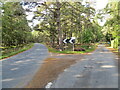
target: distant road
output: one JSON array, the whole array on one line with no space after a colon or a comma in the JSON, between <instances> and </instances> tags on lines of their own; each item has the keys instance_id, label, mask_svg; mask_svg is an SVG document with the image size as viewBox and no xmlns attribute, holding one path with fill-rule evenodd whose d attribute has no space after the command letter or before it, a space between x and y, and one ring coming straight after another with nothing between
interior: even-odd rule
<instances>
[{"instance_id":1,"label":"distant road","mask_svg":"<svg viewBox=\"0 0 120 90\"><path fill-rule=\"evenodd\" d=\"M25 86L32 78L40 67L44 59L47 58L48 54L48 50L43 44L35 43L35 45L31 49L19 54L3 60L2 63L2 88L21 88Z\"/></svg>"},{"instance_id":2,"label":"distant road","mask_svg":"<svg viewBox=\"0 0 120 90\"><path fill-rule=\"evenodd\" d=\"M118 88L118 64L116 62L118 58L115 54L110 51L103 45L99 45L97 49L94 52L89 55L85 55L85 57L80 61L73 65L69 68L67 69L61 74L59 76L53 83L51 87L52 88Z\"/></svg>"}]
</instances>

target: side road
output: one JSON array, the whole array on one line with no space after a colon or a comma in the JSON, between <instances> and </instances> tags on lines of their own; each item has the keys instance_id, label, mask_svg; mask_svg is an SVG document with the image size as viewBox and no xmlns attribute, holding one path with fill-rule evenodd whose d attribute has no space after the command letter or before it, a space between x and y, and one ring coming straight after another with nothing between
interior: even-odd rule
<instances>
[{"instance_id":1,"label":"side road","mask_svg":"<svg viewBox=\"0 0 120 90\"><path fill-rule=\"evenodd\" d=\"M32 49L26 51L22 53L16 55L9 58L7 58L1 61L2 63L2 88L21 88L25 86L32 78L38 70L43 62L43 60L47 58L48 54L48 50L47 49L43 44L35 43L35 44Z\"/></svg>"},{"instance_id":2,"label":"side road","mask_svg":"<svg viewBox=\"0 0 120 90\"><path fill-rule=\"evenodd\" d=\"M58 78L55 80L50 88L118 88L118 64L115 62L119 59L118 58L115 54L110 51L103 45L99 45L97 49L92 53L90 55L86 55L82 60L83 61L78 62L69 68L65 70L62 74L60 74Z\"/></svg>"}]
</instances>

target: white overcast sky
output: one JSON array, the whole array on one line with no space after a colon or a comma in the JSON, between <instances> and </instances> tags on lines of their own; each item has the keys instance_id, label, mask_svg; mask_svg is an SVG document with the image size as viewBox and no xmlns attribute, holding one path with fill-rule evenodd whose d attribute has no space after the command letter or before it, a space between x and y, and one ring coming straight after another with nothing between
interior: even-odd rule
<instances>
[{"instance_id":1,"label":"white overcast sky","mask_svg":"<svg viewBox=\"0 0 120 90\"><path fill-rule=\"evenodd\" d=\"M95 8L97 10L105 8L106 4L107 6L108 0L83 0L82 4L85 4L85 2L97 2L95 4L91 4L91 6Z\"/></svg>"},{"instance_id":2,"label":"white overcast sky","mask_svg":"<svg viewBox=\"0 0 120 90\"><path fill-rule=\"evenodd\" d=\"M101 9L105 8L106 4L107 6L108 0L96 0L96 9Z\"/></svg>"},{"instance_id":3,"label":"white overcast sky","mask_svg":"<svg viewBox=\"0 0 120 90\"><path fill-rule=\"evenodd\" d=\"M105 8L108 2L108 0L96 0L96 8L95 6L96 10L99 10ZM98 20L99 25L102 26L105 24L107 18L103 20L104 21ZM104 15L107 16L109 15Z\"/></svg>"},{"instance_id":4,"label":"white overcast sky","mask_svg":"<svg viewBox=\"0 0 120 90\"><path fill-rule=\"evenodd\" d=\"M108 0L82 0L84 1L82 3L84 6L86 1L89 2L95 2L90 5L90 6L94 8L95 8L96 12L99 10L104 9L106 6L108 2ZM99 18L98 21L98 22L100 26L103 26L105 24L106 20L107 19L102 20L102 22ZM105 14L105 16L106 16L106 15Z\"/></svg>"}]
</instances>

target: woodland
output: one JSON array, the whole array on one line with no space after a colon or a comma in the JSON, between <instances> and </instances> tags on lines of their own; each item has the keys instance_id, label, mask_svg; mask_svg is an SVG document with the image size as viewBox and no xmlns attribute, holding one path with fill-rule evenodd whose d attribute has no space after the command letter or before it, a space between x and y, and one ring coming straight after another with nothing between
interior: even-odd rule
<instances>
[{"instance_id":1,"label":"woodland","mask_svg":"<svg viewBox=\"0 0 120 90\"><path fill-rule=\"evenodd\" d=\"M52 48L62 51L64 50L65 46L63 42L64 39L72 37L76 37L75 44L78 45L86 45L102 42L108 43L111 47L118 49L120 38L120 28L119 23L120 17L119 12L120 14L120 1L116 2L108 2L107 6L103 9L98 11L95 10L95 8L91 7L89 2L86 2L86 5L82 5L82 3L80 2L62 2L56 1L58 2L47 2L39 3L39 6L37 7L37 11L34 12L34 16L31 20L27 20L25 12L28 11L30 12L29 9L24 10L21 5L20 2L8 2L4 3L1 7L1 16L2 26L1 25L2 39L1 48L6 49L15 47L19 47L27 44L28 45L32 43L43 43L47 45ZM32 28L27 24L30 22L34 19L38 18L39 16L40 23L39 23L35 26ZM98 20L103 21L101 20L106 20L105 24L102 27L99 23ZM31 2L32 4L37 5L38 5L36 2ZM30 4L26 2L24 5ZM103 17L107 14L107 18ZM67 44L68 46L71 44Z\"/></svg>"}]
</instances>

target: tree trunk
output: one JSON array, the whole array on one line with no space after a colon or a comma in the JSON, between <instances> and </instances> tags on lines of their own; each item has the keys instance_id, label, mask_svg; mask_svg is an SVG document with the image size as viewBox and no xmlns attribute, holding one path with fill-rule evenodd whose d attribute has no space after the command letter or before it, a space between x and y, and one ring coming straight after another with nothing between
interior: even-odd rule
<instances>
[{"instance_id":1,"label":"tree trunk","mask_svg":"<svg viewBox=\"0 0 120 90\"><path fill-rule=\"evenodd\" d=\"M57 17L56 22L57 20L57 27L58 33L59 45L59 50L62 51L63 49L63 44L62 33L60 20L60 11L61 5L59 1L57 0L56 0L57 10L56 8Z\"/></svg>"}]
</instances>

